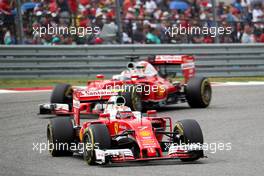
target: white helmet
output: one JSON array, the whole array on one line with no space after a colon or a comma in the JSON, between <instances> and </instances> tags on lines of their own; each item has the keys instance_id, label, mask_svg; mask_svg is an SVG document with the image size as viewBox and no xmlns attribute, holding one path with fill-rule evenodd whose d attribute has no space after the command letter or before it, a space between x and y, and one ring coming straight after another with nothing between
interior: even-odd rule
<instances>
[{"instance_id":1,"label":"white helmet","mask_svg":"<svg viewBox=\"0 0 264 176\"><path fill-rule=\"evenodd\" d=\"M119 106L125 106L126 101L124 97L122 96L111 96L109 100L108 99L108 104L113 104Z\"/></svg>"}]
</instances>

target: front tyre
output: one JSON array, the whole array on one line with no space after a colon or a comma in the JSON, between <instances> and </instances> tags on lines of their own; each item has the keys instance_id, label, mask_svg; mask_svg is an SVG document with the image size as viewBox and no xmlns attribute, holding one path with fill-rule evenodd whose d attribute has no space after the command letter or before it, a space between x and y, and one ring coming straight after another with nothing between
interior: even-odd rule
<instances>
[{"instance_id":1,"label":"front tyre","mask_svg":"<svg viewBox=\"0 0 264 176\"><path fill-rule=\"evenodd\" d=\"M69 84L58 84L53 90L51 96L50 102L53 103L69 104L72 103L72 86Z\"/></svg>"},{"instance_id":2,"label":"front tyre","mask_svg":"<svg viewBox=\"0 0 264 176\"><path fill-rule=\"evenodd\" d=\"M195 144L202 145L203 143L203 134L201 129L200 126L196 120L191 119L187 119L183 120L177 121L173 131L177 134L173 136L173 142L180 145L185 144ZM181 161L187 162L188 161L194 161L204 156L203 151L204 150L194 150L196 151L191 151L191 158L181 158Z\"/></svg>"},{"instance_id":3,"label":"front tyre","mask_svg":"<svg viewBox=\"0 0 264 176\"><path fill-rule=\"evenodd\" d=\"M95 149L101 149L99 150L110 149L111 147L111 138L107 127L103 124L93 124L88 127L87 131L84 135L83 143L84 149L84 151L83 156L85 161L90 165L95 165L96 163Z\"/></svg>"},{"instance_id":4,"label":"front tyre","mask_svg":"<svg viewBox=\"0 0 264 176\"><path fill-rule=\"evenodd\" d=\"M47 127L47 138L49 146L49 150L50 154L54 157L61 156L68 156L73 154L70 148L71 143L74 141L74 131L72 122L70 118L71 117L67 117L61 118L62 117L58 118L55 118L51 119Z\"/></svg>"},{"instance_id":5,"label":"front tyre","mask_svg":"<svg viewBox=\"0 0 264 176\"><path fill-rule=\"evenodd\" d=\"M195 108L205 108L209 106L211 99L212 93L212 89L209 81L208 78L202 77L192 77L188 82L186 88L186 98L188 103L190 107Z\"/></svg>"}]
</instances>

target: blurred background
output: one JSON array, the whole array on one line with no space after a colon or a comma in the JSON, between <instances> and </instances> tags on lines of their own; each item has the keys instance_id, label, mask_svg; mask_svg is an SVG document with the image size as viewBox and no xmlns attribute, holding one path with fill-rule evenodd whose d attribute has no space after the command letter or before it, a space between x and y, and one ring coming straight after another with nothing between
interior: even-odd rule
<instances>
[{"instance_id":1,"label":"blurred background","mask_svg":"<svg viewBox=\"0 0 264 176\"><path fill-rule=\"evenodd\" d=\"M95 45L100 44L116 44L120 43L125 44L142 43L146 44L177 43L253 43L264 42L264 0L0 0L0 44L5 45L21 44L50 45L58 45L62 44L66 45L79 44ZM165 33L166 28L179 25L183 26L206 27L232 27L232 34L219 35L215 38L208 35L179 35L172 37ZM33 33L33 27L49 26L79 27L93 27L97 26L101 28L100 35L88 34L83 37L76 35L51 35L47 34L41 38L38 33Z\"/></svg>"}]
</instances>

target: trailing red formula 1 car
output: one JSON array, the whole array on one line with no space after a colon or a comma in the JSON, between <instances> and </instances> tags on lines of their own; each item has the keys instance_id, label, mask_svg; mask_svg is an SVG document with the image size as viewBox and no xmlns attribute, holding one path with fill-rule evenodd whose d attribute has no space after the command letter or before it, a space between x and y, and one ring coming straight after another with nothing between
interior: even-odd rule
<instances>
[{"instance_id":1,"label":"trailing red formula 1 car","mask_svg":"<svg viewBox=\"0 0 264 176\"><path fill-rule=\"evenodd\" d=\"M172 126L172 119L169 117L158 117L155 110L151 110L147 111L147 115L143 116L140 111L132 111L129 107L125 106L125 98L121 96L112 96L104 106L104 111L99 116L97 120L83 122L81 126L80 122L80 118L78 114L83 106L80 106L81 97L74 97L75 104L73 104L74 114L74 121L72 122L71 118L63 117L58 117L51 120L47 127L47 135L49 146L49 150L52 156L56 156L71 155L75 152L83 154L84 159L89 165L113 163L118 163L132 161L161 160L170 159L179 159L183 161L193 161L198 159L204 157L204 153L202 149L203 141L203 135L199 124L194 120L189 119L176 122L174 129Z\"/></svg>"},{"instance_id":2,"label":"trailing red formula 1 car","mask_svg":"<svg viewBox=\"0 0 264 176\"><path fill-rule=\"evenodd\" d=\"M133 110L141 111L143 109L152 109L156 107L183 102L188 102L189 106L195 108L204 108L209 106L212 92L210 83L208 79L203 77L195 77L194 59L192 56L182 55L156 55L158 56L148 58L147 60L135 62L129 62L127 65L127 69L118 75L113 75L112 79L104 80L104 75L96 75L101 80L88 81L87 86L82 88L78 87L74 87L68 84L60 84L55 87L51 96L51 104L44 104L40 106L40 114L47 114L51 113L56 114L73 114L73 97L78 95L81 99L80 103L84 105L85 103L85 107L81 113L86 114L100 111L94 108L103 101L107 101L112 95L117 95L120 91L126 100L126 105L130 107ZM169 76L176 73L177 69L181 69L182 71L183 81L170 81Z\"/></svg>"}]
</instances>

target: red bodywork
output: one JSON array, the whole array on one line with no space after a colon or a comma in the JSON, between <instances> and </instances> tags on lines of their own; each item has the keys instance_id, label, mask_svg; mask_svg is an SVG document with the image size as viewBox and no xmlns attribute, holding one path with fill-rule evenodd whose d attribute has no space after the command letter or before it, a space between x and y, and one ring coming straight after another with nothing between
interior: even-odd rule
<instances>
[{"instance_id":1,"label":"red bodywork","mask_svg":"<svg viewBox=\"0 0 264 176\"><path fill-rule=\"evenodd\" d=\"M117 119L111 120L108 114L100 114L99 120L84 122L80 130L79 135L80 142L82 142L85 133L90 125L95 124L101 123L106 125L112 138L118 135L120 135L126 131L134 131L131 135L135 140L138 145L140 154L138 158L132 157L118 157L118 156L111 158L112 163L113 162L138 161L141 160L156 160L165 159L188 158L192 157L191 154L184 151L179 151L170 155L163 153L162 148L159 144L163 141L164 134L159 134L155 132L155 129L161 128L165 131L172 132L172 122L170 117L156 117L156 111L148 111L147 116L139 119L134 116L124 119ZM168 142L172 143L171 138Z\"/></svg>"},{"instance_id":2,"label":"red bodywork","mask_svg":"<svg viewBox=\"0 0 264 176\"><path fill-rule=\"evenodd\" d=\"M154 103L167 102L173 95L175 99L175 104L179 100L184 101L185 97L183 89L188 80L195 76L194 59L192 56L183 55L179 56L171 55L159 55L154 58L135 63L136 67L124 71L119 75L114 75L112 79L108 80L103 80L104 76L100 74L96 77L102 80L88 81L86 88L76 87L72 87L72 104L49 104L46 112L45 104L41 107L45 110L43 114L52 113L54 114L73 115L74 119L74 124L76 135L78 142L83 142L84 135L92 124L102 124L106 125L112 139L126 132L130 132L127 135L133 139L137 145L139 150L139 155L137 156L122 158L114 156L111 160L115 162L121 162L129 160L135 161L144 160L186 158L191 158L192 154L188 151L175 149L174 147L168 149L174 150L164 155L164 146L160 146L164 143L164 135L168 136L167 142L171 144L173 143L173 137L174 133L172 128L172 121L170 117L157 117L156 110L147 111L147 116L143 117L139 111L128 111L132 114L127 118L121 118L111 114L115 110L105 111L108 109L102 107L113 96L117 96L122 89L122 85L139 85L143 87L149 86L151 91L147 92L145 89L141 93L141 101L147 103ZM165 66L168 65L180 65L181 67L184 80L175 84L165 77L160 75L160 66ZM80 121L82 114L92 114L90 113L99 114L99 119L85 122L82 125ZM101 109L95 108L98 105L102 105ZM140 113L140 117L139 115L135 113Z\"/></svg>"},{"instance_id":3,"label":"red bodywork","mask_svg":"<svg viewBox=\"0 0 264 176\"><path fill-rule=\"evenodd\" d=\"M177 97L170 103L184 102L185 100L183 89L183 86L187 83L189 79L195 76L194 57L186 55L158 55L154 58L148 59L145 61L140 61L135 63L145 67L143 70L147 72L146 70L149 69L151 73L143 73L140 75L131 73L127 73L127 70L118 75L127 79L117 79L113 78L108 80L103 80L104 76L100 74L96 76L99 80L88 81L86 87L73 87L73 91L72 95L73 99L73 108L69 108L68 110L62 108L56 110L52 112L56 114L74 115L77 120L81 114L98 114L102 111L96 111L92 109L95 103L106 101L112 96L118 94L118 92L123 91L121 86L130 85L138 85L142 86L141 97L141 101L144 103L149 103L145 106L149 106L149 104L157 104L161 103L166 104L170 94ZM161 76L159 72L162 66L168 66L171 65L179 65L181 68L183 77L183 81L175 84L165 77ZM75 106L80 107L76 110ZM77 124L80 123L76 120ZM181 95L179 99L179 95Z\"/></svg>"},{"instance_id":4,"label":"red bodywork","mask_svg":"<svg viewBox=\"0 0 264 176\"><path fill-rule=\"evenodd\" d=\"M189 79L195 75L194 60L193 56L181 55L157 55L154 59L146 61L141 61L145 66L148 65L158 70L158 66L165 65L181 65L181 67L184 79L182 83L181 83L176 86L167 79L162 77L158 74L151 75L147 75L143 74L143 76L133 75L128 75L131 77L127 80L117 80L113 79L107 80L102 80L88 81L86 88L74 88L73 95L73 113L76 120L79 119L80 113L101 113L99 112L91 112L91 102L102 101L106 101L112 96L118 94L118 90L124 85L142 85L143 87L147 85L150 91L147 92L142 89L141 96L143 102L147 102L158 103L166 100L169 94L173 94L181 91L183 85L186 84ZM97 78L104 78L104 75L97 75ZM75 109L77 103L78 110ZM78 126L80 124L76 121Z\"/></svg>"}]
</instances>

